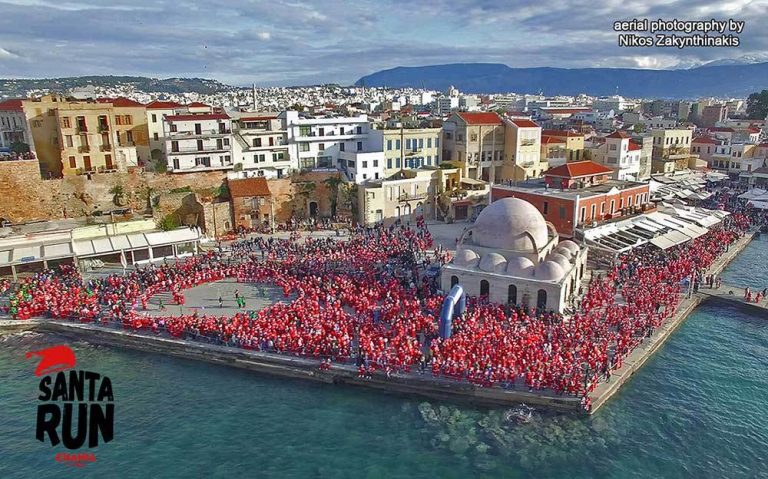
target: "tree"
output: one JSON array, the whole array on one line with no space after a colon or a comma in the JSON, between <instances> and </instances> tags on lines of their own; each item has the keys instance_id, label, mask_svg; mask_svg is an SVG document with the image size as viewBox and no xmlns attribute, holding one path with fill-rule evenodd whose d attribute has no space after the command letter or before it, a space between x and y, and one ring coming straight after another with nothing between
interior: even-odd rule
<instances>
[{"instance_id":1,"label":"tree","mask_svg":"<svg viewBox=\"0 0 768 479\"><path fill-rule=\"evenodd\" d=\"M759 93L755 92L747 97L747 116L751 119L760 119L760 120L768 118L768 90L763 90Z\"/></svg>"},{"instance_id":2,"label":"tree","mask_svg":"<svg viewBox=\"0 0 768 479\"><path fill-rule=\"evenodd\" d=\"M163 159L162 159L155 161L155 172L160 173L166 173L168 169L168 165L167 160Z\"/></svg>"},{"instance_id":3,"label":"tree","mask_svg":"<svg viewBox=\"0 0 768 479\"><path fill-rule=\"evenodd\" d=\"M116 183L108 192L113 195L113 203L117 206L121 206L122 200L124 196L124 191L122 185Z\"/></svg>"},{"instance_id":4,"label":"tree","mask_svg":"<svg viewBox=\"0 0 768 479\"><path fill-rule=\"evenodd\" d=\"M12 152L19 154L23 154L28 153L30 152L30 148L28 144L21 142L17 141L12 143L11 143L10 147Z\"/></svg>"},{"instance_id":5,"label":"tree","mask_svg":"<svg viewBox=\"0 0 768 479\"><path fill-rule=\"evenodd\" d=\"M148 185L144 188L143 195L144 196L146 203L146 212L151 214L152 210L152 195L154 191L152 187Z\"/></svg>"},{"instance_id":6,"label":"tree","mask_svg":"<svg viewBox=\"0 0 768 479\"><path fill-rule=\"evenodd\" d=\"M342 195L344 199L344 202L351 212L353 218L357 219L358 215L358 194L357 185L353 183L345 183L342 191Z\"/></svg>"},{"instance_id":7,"label":"tree","mask_svg":"<svg viewBox=\"0 0 768 479\"><path fill-rule=\"evenodd\" d=\"M645 129L645 124L641 123L638 123L634 125L633 129L635 133L642 133Z\"/></svg>"},{"instance_id":8,"label":"tree","mask_svg":"<svg viewBox=\"0 0 768 479\"><path fill-rule=\"evenodd\" d=\"M336 216L338 202L339 188L342 182L340 175L335 175L324 180L325 185L328 187L329 191L331 211L331 216Z\"/></svg>"},{"instance_id":9,"label":"tree","mask_svg":"<svg viewBox=\"0 0 768 479\"><path fill-rule=\"evenodd\" d=\"M180 223L178 219L175 214L168 214L159 221L158 226L161 230L166 231L174 230L180 226Z\"/></svg>"}]
</instances>

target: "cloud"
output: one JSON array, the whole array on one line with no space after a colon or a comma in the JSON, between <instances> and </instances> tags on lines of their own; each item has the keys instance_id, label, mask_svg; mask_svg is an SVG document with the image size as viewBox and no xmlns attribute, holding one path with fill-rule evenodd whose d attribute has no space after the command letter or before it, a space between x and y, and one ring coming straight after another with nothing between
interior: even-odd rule
<instances>
[{"instance_id":1,"label":"cloud","mask_svg":"<svg viewBox=\"0 0 768 479\"><path fill-rule=\"evenodd\" d=\"M593 67L665 68L694 65L723 58L734 58L768 51L768 39L760 28L768 10L768 0L648 0L641 2L577 0L427 0L405 4L402 0L326 0L317 3L306 0L218 0L214 9L206 0L189 0L183 9L170 0L0 0L0 58L3 75L17 78L104 74L156 76L204 76L235 84L284 85L329 82L350 83L371 72L386 68L460 62L494 62L516 67L545 66L576 68ZM747 21L740 48L689 48L683 49L619 48L613 21L634 18L722 19L733 18ZM62 54L68 48L77 55Z\"/></svg>"}]
</instances>

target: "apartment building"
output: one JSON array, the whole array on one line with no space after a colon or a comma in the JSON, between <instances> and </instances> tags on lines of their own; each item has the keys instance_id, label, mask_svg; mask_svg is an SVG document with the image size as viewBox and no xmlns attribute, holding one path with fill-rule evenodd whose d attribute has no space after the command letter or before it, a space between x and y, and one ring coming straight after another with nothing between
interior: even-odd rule
<instances>
[{"instance_id":1,"label":"apartment building","mask_svg":"<svg viewBox=\"0 0 768 479\"><path fill-rule=\"evenodd\" d=\"M288 141L288 131L285 124L285 118L281 118L278 113L266 112L245 112L243 113L232 113L233 137L232 145L234 162L242 164L242 169L250 176L254 175L269 178L279 178L285 176L293 170L298 169L296 158L291 156Z\"/></svg>"},{"instance_id":2,"label":"apartment building","mask_svg":"<svg viewBox=\"0 0 768 479\"><path fill-rule=\"evenodd\" d=\"M724 170L733 174L737 174L743 171L750 172L752 163L747 160L760 156L760 151L757 144L723 144L714 146L714 151L709 162L709 166L714 169Z\"/></svg>"},{"instance_id":3,"label":"apartment building","mask_svg":"<svg viewBox=\"0 0 768 479\"><path fill-rule=\"evenodd\" d=\"M97 99L97 102L104 104L111 104L113 108L114 121L113 125L114 129L114 135L117 147L135 147L138 161L144 164L151 160L151 155L150 140L147 119L146 108L143 104L127 98L121 97L116 98L103 98Z\"/></svg>"},{"instance_id":4,"label":"apartment building","mask_svg":"<svg viewBox=\"0 0 768 479\"><path fill-rule=\"evenodd\" d=\"M618 130L604 137L604 142L600 145L592 150L592 157L595 162L609 168L613 171L613 178L623 181L637 181L640 176L640 157L642 147L631 140L631 136L626 133Z\"/></svg>"},{"instance_id":5,"label":"apartment building","mask_svg":"<svg viewBox=\"0 0 768 479\"><path fill-rule=\"evenodd\" d=\"M580 161L584 160L584 142L585 138L584 134L569 130L561 130L545 129L541 132L542 138L542 142L544 142L544 137L550 137L563 140L566 158L567 162Z\"/></svg>"},{"instance_id":6,"label":"apartment building","mask_svg":"<svg viewBox=\"0 0 768 479\"><path fill-rule=\"evenodd\" d=\"M505 135L504 144L504 157L506 162L502 171L502 176L497 176L496 180L507 179L524 180L539 177L548 167L547 161L541 157L541 127L536 123L528 119L511 119L505 118L503 122Z\"/></svg>"},{"instance_id":7,"label":"apartment building","mask_svg":"<svg viewBox=\"0 0 768 479\"><path fill-rule=\"evenodd\" d=\"M417 169L423 166L436 166L440 164L442 128L431 128L409 127L402 123L393 123L384 128L370 131L372 144L379 146L384 153L385 161L384 172L385 176L389 176L403 169Z\"/></svg>"},{"instance_id":8,"label":"apartment building","mask_svg":"<svg viewBox=\"0 0 768 479\"><path fill-rule=\"evenodd\" d=\"M462 167L464 177L492 182L502 179L502 169L505 158L505 128L501 118L494 112L455 112L443 125L443 161L450 161Z\"/></svg>"},{"instance_id":9,"label":"apartment building","mask_svg":"<svg viewBox=\"0 0 768 479\"><path fill-rule=\"evenodd\" d=\"M674 171L688 168L691 154L691 149L692 131L689 129L654 129L650 132L653 139L652 170L653 173L669 173Z\"/></svg>"},{"instance_id":10,"label":"apartment building","mask_svg":"<svg viewBox=\"0 0 768 479\"><path fill-rule=\"evenodd\" d=\"M714 127L719 122L726 120L728 116L728 107L723 104L717 104L704 107L700 116L700 125L704 127Z\"/></svg>"},{"instance_id":11,"label":"apartment building","mask_svg":"<svg viewBox=\"0 0 768 479\"><path fill-rule=\"evenodd\" d=\"M9 148L15 143L22 143L28 145L31 151L34 151L34 146L29 124L27 123L21 99L13 99L0 102L0 147L5 148Z\"/></svg>"},{"instance_id":12,"label":"apartment building","mask_svg":"<svg viewBox=\"0 0 768 479\"><path fill-rule=\"evenodd\" d=\"M149 140L150 145L151 159L156 160L165 158L165 148L164 127L163 118L167 115L174 115L177 109L183 106L175 101L163 101L157 100L149 103L145 106L146 110Z\"/></svg>"},{"instance_id":13,"label":"apartment building","mask_svg":"<svg viewBox=\"0 0 768 479\"><path fill-rule=\"evenodd\" d=\"M233 169L232 141L231 120L227 114L221 113L187 113L181 114L165 115L163 121L163 136L165 140L165 153L168 163L168 170L173 173L182 173L215 170Z\"/></svg>"}]
</instances>

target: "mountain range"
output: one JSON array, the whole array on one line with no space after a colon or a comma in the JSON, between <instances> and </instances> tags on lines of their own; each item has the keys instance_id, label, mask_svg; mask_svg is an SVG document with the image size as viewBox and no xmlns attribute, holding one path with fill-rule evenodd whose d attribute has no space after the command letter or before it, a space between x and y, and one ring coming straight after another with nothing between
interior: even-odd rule
<instances>
[{"instance_id":1,"label":"mountain range","mask_svg":"<svg viewBox=\"0 0 768 479\"><path fill-rule=\"evenodd\" d=\"M616 68L584 68L572 69L543 67L531 68L512 68L504 64L484 63L461 63L415 67L399 67L380 71L360 78L355 84L369 87L424 88L445 91L452 85L463 92L480 94L506 92L554 95L577 95L582 93L598 96L620 94L627 97L680 98L693 98L705 96L726 97L742 97L768 88L768 63L754 63L720 64L712 62L694 68L667 70Z\"/></svg>"}]
</instances>

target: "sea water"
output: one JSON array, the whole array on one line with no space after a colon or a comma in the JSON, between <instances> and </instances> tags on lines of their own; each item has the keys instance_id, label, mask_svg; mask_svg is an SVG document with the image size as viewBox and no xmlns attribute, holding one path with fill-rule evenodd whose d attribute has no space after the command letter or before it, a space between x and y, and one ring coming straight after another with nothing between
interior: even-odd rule
<instances>
[{"instance_id":1,"label":"sea water","mask_svg":"<svg viewBox=\"0 0 768 479\"><path fill-rule=\"evenodd\" d=\"M590 418L536 411L529 422L521 423L503 409L481 409L359 389L266 377L250 372L181 359L72 342L81 368L110 376L115 396L115 440L94 450L97 460L79 470L53 460L58 449L35 440L37 383L32 362L24 359L24 352L64 341L56 336L33 334L12 335L0 341L0 478L233 478L461 478L484 477L517 478L768 478L768 320L729 306L711 304L700 307L608 404ZM768 287L766 238L754 241L722 276L725 283L756 288Z\"/></svg>"}]
</instances>

